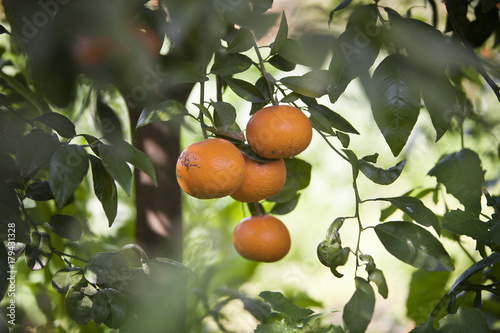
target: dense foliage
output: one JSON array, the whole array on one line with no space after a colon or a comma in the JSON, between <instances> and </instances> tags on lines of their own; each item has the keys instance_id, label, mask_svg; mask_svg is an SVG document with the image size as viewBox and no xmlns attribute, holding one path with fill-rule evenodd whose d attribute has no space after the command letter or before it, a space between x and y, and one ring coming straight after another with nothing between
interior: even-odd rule
<instances>
[{"instance_id":1,"label":"dense foliage","mask_svg":"<svg viewBox=\"0 0 500 333\"><path fill-rule=\"evenodd\" d=\"M323 15L325 25L346 21L339 36L328 29L292 36L285 14L269 13L273 1L160 1L160 6L147 7L142 0L103 4L97 1L55 1L21 6L5 0L6 21L4 31L11 38L2 52L0 79L0 194L1 256L0 285L6 314L4 326L20 330L31 326L29 316L9 309L21 278L31 276L28 270L45 272L29 285L48 321L43 329L65 332L77 324L85 327L82 331L105 331L105 327L134 332L150 326L150 332L201 332L204 317L212 317L221 331L227 331L220 319L222 307L237 298L259 323L255 332L365 332L376 308L376 293L386 299L391 290L375 257L364 251L364 232L374 232L389 254L417 269L409 282L408 317L416 323L415 332L497 331L500 318L498 303L500 228L500 194L489 193L498 189L500 149L498 104L500 90L495 81L500 69L494 61L500 34L499 10L497 1L444 1L442 7L434 1L424 1L430 22L413 16L413 7L402 13L379 2L344 1ZM100 203L110 227L117 218L119 195L118 184L128 196L133 193L131 165L145 172L155 184L157 175L148 156L126 141L128 130L123 128L122 97L133 103L146 102L136 127L160 121L199 125L202 135L227 138L244 151L249 151L236 109L225 96L230 94L250 105L250 114L269 104L291 104L306 112L317 134L350 166L355 209L351 216L334 216L324 239L317 246L318 260L332 272L332 279L342 278L345 264L355 264L354 293L343 309L342 325L325 323L322 314L299 306L279 292L263 291L256 300L236 291L242 277L229 276L222 282L233 289L212 289L218 277L211 265L199 271L167 258L152 258L134 242L130 230L124 227L120 239L97 239L86 222L91 212L86 205L92 192ZM381 186L393 185L405 170L408 140L421 113L427 112L433 128L435 146L445 135L455 135L461 148L443 155L430 170L420 170L436 180L434 188L403 188L398 196L361 198L357 180L362 176ZM371 155L361 156L349 146L351 137L364 135L332 107L355 79L361 84L371 105L373 119L398 163L387 168L375 146ZM313 166L300 157L286 160L287 178L283 191L261 203L248 205L249 211L261 210L278 215L290 214L301 202L301 193L309 184ZM188 106L174 99L158 101L154 93L160 81L168 81L168 86L199 85L199 102ZM462 244L465 238L475 243L475 254L465 251L472 263L445 291L456 257L447 252L446 241ZM157 58L129 26L131 22L169 42L172 50L178 45L188 46L173 56L169 49ZM378 223L368 226L359 206L375 201L387 202ZM344 224L358 224L358 243L345 245L341 237ZM93 109L96 127L84 128L81 117ZM481 107L471 90L488 97L488 107ZM485 149L467 145L480 137L489 142ZM162 312L169 319L169 328L155 323ZM246 74L256 68L259 78L251 83ZM215 101L205 90L212 82L216 88ZM271 40L260 39L278 22ZM437 27L445 12L447 22L442 32ZM252 265L218 268L252 270ZM185 290L195 297L186 302ZM47 290L49 280L57 294ZM389 219L399 211L402 218Z\"/></svg>"}]
</instances>

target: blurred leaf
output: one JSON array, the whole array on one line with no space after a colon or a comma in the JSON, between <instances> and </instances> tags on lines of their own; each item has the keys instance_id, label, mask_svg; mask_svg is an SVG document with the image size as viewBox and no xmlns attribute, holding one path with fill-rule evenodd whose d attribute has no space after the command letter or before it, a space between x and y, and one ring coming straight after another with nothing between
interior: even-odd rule
<instances>
[{"instance_id":1,"label":"blurred leaf","mask_svg":"<svg viewBox=\"0 0 500 333\"><path fill-rule=\"evenodd\" d=\"M300 76L291 76L280 79L280 82L288 88L295 92L299 94L304 95L309 97L318 98L322 96L327 93L327 87L320 81L312 77Z\"/></svg>"},{"instance_id":2,"label":"blurred leaf","mask_svg":"<svg viewBox=\"0 0 500 333\"><path fill-rule=\"evenodd\" d=\"M481 166L481 162L478 155L470 149L464 148L458 152L447 155L440 159L436 165L428 172L428 175L435 176L438 182L445 185L447 192L451 194L461 202L465 207L465 211L470 211L477 216L481 210L481 204L480 202L482 194L481 190L484 182L484 172Z\"/></svg>"},{"instance_id":3,"label":"blurred leaf","mask_svg":"<svg viewBox=\"0 0 500 333\"><path fill-rule=\"evenodd\" d=\"M488 257L484 258L477 262L473 264L462 273L455 281L453 285L448 294L454 293L458 287L464 283L468 278L472 276L476 273L483 270L488 267L496 264L500 262L500 253L496 252L492 252Z\"/></svg>"},{"instance_id":4,"label":"blurred leaf","mask_svg":"<svg viewBox=\"0 0 500 333\"><path fill-rule=\"evenodd\" d=\"M380 168L376 167L362 159L359 162L359 167L361 172L368 178L374 182L381 185L388 185L394 182L400 175L406 163L405 159L399 162L394 166L387 169L387 170Z\"/></svg>"},{"instance_id":5,"label":"blurred leaf","mask_svg":"<svg viewBox=\"0 0 500 333\"><path fill-rule=\"evenodd\" d=\"M271 210L272 215L273 214L280 215L284 215L289 213L294 210L298 203L298 201L300 197L300 193L297 193L295 197L290 200L286 202L284 202L276 203Z\"/></svg>"},{"instance_id":6,"label":"blurred leaf","mask_svg":"<svg viewBox=\"0 0 500 333\"><path fill-rule=\"evenodd\" d=\"M52 251L50 244L50 237L48 234L37 231L33 231L31 235L31 242L27 245L25 253L25 257L27 265L31 270L39 270L45 267L50 260L51 259Z\"/></svg>"},{"instance_id":7,"label":"blurred leaf","mask_svg":"<svg viewBox=\"0 0 500 333\"><path fill-rule=\"evenodd\" d=\"M55 151L50 160L49 181L50 187L54 194L58 208L61 209L79 186L86 175L89 167L89 158L87 153L83 147L75 145L65 145L60 147Z\"/></svg>"},{"instance_id":8,"label":"blurred leaf","mask_svg":"<svg viewBox=\"0 0 500 333\"><path fill-rule=\"evenodd\" d=\"M161 103L151 106L145 107L142 111L137 122L136 128L143 126L155 121L168 121L173 119L177 119L184 116L189 115L189 113L185 106L181 102L174 100L168 100Z\"/></svg>"},{"instance_id":9,"label":"blurred leaf","mask_svg":"<svg viewBox=\"0 0 500 333\"><path fill-rule=\"evenodd\" d=\"M81 238L82 232L82 227L79 221L75 217L67 215L52 215L49 221L48 225L52 232L53 232L59 236L68 239L72 241L77 241Z\"/></svg>"},{"instance_id":10,"label":"blurred leaf","mask_svg":"<svg viewBox=\"0 0 500 333\"><path fill-rule=\"evenodd\" d=\"M285 163L287 171L287 174L284 186L278 194L265 200L272 202L281 203L288 202L296 197L297 192L305 188L309 185L311 176L311 170L312 166L307 162L303 160L296 158L289 159L285 159Z\"/></svg>"},{"instance_id":11,"label":"blurred leaf","mask_svg":"<svg viewBox=\"0 0 500 333\"><path fill-rule=\"evenodd\" d=\"M16 164L17 164L22 176L26 179L32 178L40 168L49 163L53 153L60 145L60 144L56 136L54 137L38 129L34 129L26 136L21 140L18 151L16 153Z\"/></svg>"},{"instance_id":12,"label":"blurred leaf","mask_svg":"<svg viewBox=\"0 0 500 333\"><path fill-rule=\"evenodd\" d=\"M123 152L121 152L115 147L108 145L103 144L99 144L98 147L102 163L111 176L116 180L128 195L130 195L131 186L132 182L132 173L128 165Z\"/></svg>"},{"instance_id":13,"label":"blurred leaf","mask_svg":"<svg viewBox=\"0 0 500 333\"><path fill-rule=\"evenodd\" d=\"M226 50L227 53L235 53L244 52L248 50L254 46L254 39L252 34L249 30L244 28L240 28L237 33L233 40L230 42Z\"/></svg>"},{"instance_id":14,"label":"blurred leaf","mask_svg":"<svg viewBox=\"0 0 500 333\"><path fill-rule=\"evenodd\" d=\"M353 0L343 0L339 3L338 3L334 9L330 11L329 18L329 24L331 23L333 16L336 11L341 10L347 7L352 1Z\"/></svg>"},{"instance_id":15,"label":"blurred leaf","mask_svg":"<svg viewBox=\"0 0 500 333\"><path fill-rule=\"evenodd\" d=\"M93 156L89 156L91 164L93 181L94 192L96 196L101 203L107 218L109 227L111 227L117 213L117 191L116 186L114 180L106 170L100 159Z\"/></svg>"},{"instance_id":16,"label":"blurred leaf","mask_svg":"<svg viewBox=\"0 0 500 333\"><path fill-rule=\"evenodd\" d=\"M484 314L481 310L473 308L460 307L457 313L449 314L444 318L439 321L439 333L465 333L469 332L480 333L487 333L491 332Z\"/></svg>"},{"instance_id":17,"label":"blurred leaf","mask_svg":"<svg viewBox=\"0 0 500 333\"><path fill-rule=\"evenodd\" d=\"M71 138L76 135L75 126L69 119L61 114L54 112L49 112L41 115L33 120L44 124L48 126L57 132L61 136L67 138Z\"/></svg>"},{"instance_id":18,"label":"blurred leaf","mask_svg":"<svg viewBox=\"0 0 500 333\"><path fill-rule=\"evenodd\" d=\"M123 140L124 135L121 122L116 113L112 108L103 101L101 96L98 96L96 103L96 113L99 123L101 131L106 138L117 140Z\"/></svg>"},{"instance_id":19,"label":"blurred leaf","mask_svg":"<svg viewBox=\"0 0 500 333\"><path fill-rule=\"evenodd\" d=\"M98 291L91 285L85 282L81 282L72 286L71 286L65 298L65 307L67 312L71 319L72 319L80 325L85 325L91 321L95 317L92 309L93 303L92 298Z\"/></svg>"},{"instance_id":20,"label":"blurred leaf","mask_svg":"<svg viewBox=\"0 0 500 333\"><path fill-rule=\"evenodd\" d=\"M11 282L9 279L11 276L10 270L12 272L14 263L10 263L8 253L4 243L0 244L0 296L3 300L5 294L8 289Z\"/></svg>"},{"instance_id":21,"label":"blurred leaf","mask_svg":"<svg viewBox=\"0 0 500 333\"><path fill-rule=\"evenodd\" d=\"M211 73L216 75L229 76L246 71L253 63L251 59L247 56L242 54L236 53L226 53L215 59L213 66L211 68Z\"/></svg>"},{"instance_id":22,"label":"blurred leaf","mask_svg":"<svg viewBox=\"0 0 500 333\"><path fill-rule=\"evenodd\" d=\"M280 23L278 31L276 37L274 41L271 45L271 49L270 53L273 55L277 53L286 43L288 36L288 25L287 20L285 14L283 10Z\"/></svg>"},{"instance_id":23,"label":"blurred leaf","mask_svg":"<svg viewBox=\"0 0 500 333\"><path fill-rule=\"evenodd\" d=\"M379 198L375 200L381 200L388 201L399 209L405 213L416 222L424 226L432 226L436 231L439 236L440 230L440 224L438 219L434 213L428 208L424 205L422 201L415 197L405 196L399 196L401 197L383 198Z\"/></svg>"},{"instance_id":24,"label":"blurred leaf","mask_svg":"<svg viewBox=\"0 0 500 333\"><path fill-rule=\"evenodd\" d=\"M81 134L80 136L84 137L93 152L98 156L99 156L98 145L103 143L102 141L95 137L91 135L85 134Z\"/></svg>"},{"instance_id":25,"label":"blurred leaf","mask_svg":"<svg viewBox=\"0 0 500 333\"><path fill-rule=\"evenodd\" d=\"M91 283L99 285L100 284L106 284L129 279L131 276L131 271L126 261L120 253L116 252L100 252L93 255L89 260L84 272L85 278Z\"/></svg>"},{"instance_id":26,"label":"blurred leaf","mask_svg":"<svg viewBox=\"0 0 500 333\"><path fill-rule=\"evenodd\" d=\"M133 165L135 167L139 169L151 178L155 186L157 186L157 182L155 170L152 162L150 158L144 153L127 142L125 141L117 141L115 144L122 154L126 161Z\"/></svg>"},{"instance_id":27,"label":"blurred leaf","mask_svg":"<svg viewBox=\"0 0 500 333\"><path fill-rule=\"evenodd\" d=\"M387 222L375 226L375 232L387 251L400 260L415 267L431 271L450 271L455 269L451 259L441 243L427 230L415 224L408 222Z\"/></svg>"},{"instance_id":28,"label":"blurred leaf","mask_svg":"<svg viewBox=\"0 0 500 333\"><path fill-rule=\"evenodd\" d=\"M355 134L360 134L347 120L337 113L325 106L320 104L312 104L308 106L308 110L313 117L319 117L316 119L324 119L328 121L328 125L323 123L324 126L330 126L340 131Z\"/></svg>"},{"instance_id":29,"label":"blurred leaf","mask_svg":"<svg viewBox=\"0 0 500 333\"><path fill-rule=\"evenodd\" d=\"M427 321L411 330L410 333L438 333L438 329L437 331L433 326L433 321L431 320L427 320Z\"/></svg>"},{"instance_id":30,"label":"blurred leaf","mask_svg":"<svg viewBox=\"0 0 500 333\"><path fill-rule=\"evenodd\" d=\"M54 199L54 196L50 187L49 183L46 181L41 180L37 180L32 183L26 188L26 197L36 201L46 201Z\"/></svg>"},{"instance_id":31,"label":"blurred leaf","mask_svg":"<svg viewBox=\"0 0 500 333\"><path fill-rule=\"evenodd\" d=\"M288 299L280 292L262 291L259 295L265 301L270 304L273 310L281 314L291 325L296 326L301 323L304 319L313 314L313 311L309 309L299 308Z\"/></svg>"},{"instance_id":32,"label":"blurred leaf","mask_svg":"<svg viewBox=\"0 0 500 333\"><path fill-rule=\"evenodd\" d=\"M375 295L371 286L367 281L359 277L355 277L355 281L356 289L351 298L345 306L342 318L343 318L344 324L348 332L355 333L364 333L372 318L375 304Z\"/></svg>"},{"instance_id":33,"label":"blurred leaf","mask_svg":"<svg viewBox=\"0 0 500 333\"><path fill-rule=\"evenodd\" d=\"M278 53L280 56L292 63L297 64L308 66L311 64L307 55L307 51L302 44L297 41L293 39L287 38L286 42L280 49Z\"/></svg>"},{"instance_id":34,"label":"blurred leaf","mask_svg":"<svg viewBox=\"0 0 500 333\"><path fill-rule=\"evenodd\" d=\"M258 324L254 332L255 333L292 333L296 331L293 328L286 324L280 321L273 321L271 322Z\"/></svg>"},{"instance_id":35,"label":"blurred leaf","mask_svg":"<svg viewBox=\"0 0 500 333\"><path fill-rule=\"evenodd\" d=\"M79 283L83 278L83 270L78 267L65 267L53 274L52 280L52 285L55 290L61 294L65 294L69 290L71 286Z\"/></svg>"},{"instance_id":36,"label":"blurred leaf","mask_svg":"<svg viewBox=\"0 0 500 333\"><path fill-rule=\"evenodd\" d=\"M373 114L376 122L391 150L394 156L398 155L406 144L408 138L417 120L420 109L420 92L414 84L413 72L409 68L408 60L402 55L393 54L386 57L376 68L372 78L372 84L370 96Z\"/></svg>"},{"instance_id":37,"label":"blurred leaf","mask_svg":"<svg viewBox=\"0 0 500 333\"><path fill-rule=\"evenodd\" d=\"M261 92L253 85L245 81L238 79L224 77L223 79L228 85L237 95L243 99L253 103L258 103L265 102L265 99Z\"/></svg>"},{"instance_id":38,"label":"blurred leaf","mask_svg":"<svg viewBox=\"0 0 500 333\"><path fill-rule=\"evenodd\" d=\"M406 301L406 316L411 319L417 324L425 322L432 308L438 303L445 294L447 283L451 275L450 271L432 272L421 270L415 270L412 274L409 286L409 292Z\"/></svg>"},{"instance_id":39,"label":"blurred leaf","mask_svg":"<svg viewBox=\"0 0 500 333\"><path fill-rule=\"evenodd\" d=\"M487 246L491 246L491 240L488 233L488 229L487 224L483 222L469 212L465 211L465 212L457 209L448 212L444 214L443 223L443 228L460 235L465 235L473 238L474 239Z\"/></svg>"},{"instance_id":40,"label":"blurred leaf","mask_svg":"<svg viewBox=\"0 0 500 333\"><path fill-rule=\"evenodd\" d=\"M19 209L15 206L8 205L4 202L0 202L0 239L3 241L7 241L9 238L9 229L12 229L9 226L10 223L14 223L15 227L15 241L20 242L26 244L30 243L30 234L29 225L25 221L21 219L21 213ZM11 236L13 234L10 232Z\"/></svg>"},{"instance_id":41,"label":"blurred leaf","mask_svg":"<svg viewBox=\"0 0 500 333\"><path fill-rule=\"evenodd\" d=\"M247 311L251 314L258 320L261 322L266 322L268 318L272 315L271 308L269 304L265 303L260 300L247 297L238 296L238 299L242 302L245 309Z\"/></svg>"}]
</instances>

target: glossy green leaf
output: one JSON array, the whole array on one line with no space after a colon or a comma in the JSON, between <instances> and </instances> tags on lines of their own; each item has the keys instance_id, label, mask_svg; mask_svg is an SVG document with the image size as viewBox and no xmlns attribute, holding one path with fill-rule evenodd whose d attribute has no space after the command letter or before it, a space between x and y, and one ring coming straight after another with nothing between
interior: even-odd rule
<instances>
[{"instance_id":1,"label":"glossy green leaf","mask_svg":"<svg viewBox=\"0 0 500 333\"><path fill-rule=\"evenodd\" d=\"M66 311L70 318L76 322L81 325L86 325L94 318L94 314L92 309L93 303L92 298L98 291L91 285L85 282L81 282L70 287L70 288L66 295L65 300L65 305Z\"/></svg>"},{"instance_id":2,"label":"glossy green leaf","mask_svg":"<svg viewBox=\"0 0 500 333\"><path fill-rule=\"evenodd\" d=\"M280 215L284 215L289 213L295 209L298 203L298 201L300 197L300 193L297 193L291 200L284 202L280 202L275 204L271 210L272 215L273 214Z\"/></svg>"},{"instance_id":3,"label":"glossy green leaf","mask_svg":"<svg viewBox=\"0 0 500 333\"><path fill-rule=\"evenodd\" d=\"M273 311L280 313L290 324L295 325L301 323L304 319L313 314L313 310L301 308L298 307L281 293L279 292L263 291L258 295L271 305Z\"/></svg>"},{"instance_id":4,"label":"glossy green leaf","mask_svg":"<svg viewBox=\"0 0 500 333\"><path fill-rule=\"evenodd\" d=\"M285 14L285 12L283 11L278 31L275 39L271 46L271 54L276 54L286 43L288 36L288 25L287 20Z\"/></svg>"},{"instance_id":5,"label":"glossy green leaf","mask_svg":"<svg viewBox=\"0 0 500 333\"><path fill-rule=\"evenodd\" d=\"M33 231L31 235L31 242L27 245L25 253L25 259L28 267L32 270L39 270L45 267L50 260L51 259L52 251L50 244L50 237L48 234L37 231Z\"/></svg>"},{"instance_id":6,"label":"glossy green leaf","mask_svg":"<svg viewBox=\"0 0 500 333\"><path fill-rule=\"evenodd\" d=\"M285 163L287 171L287 174L284 186L278 194L267 199L266 200L271 202L282 203L288 202L296 197L297 192L305 188L309 185L311 177L311 172L312 166L307 162L303 160L296 158L289 159L285 159Z\"/></svg>"},{"instance_id":7,"label":"glossy green leaf","mask_svg":"<svg viewBox=\"0 0 500 333\"><path fill-rule=\"evenodd\" d=\"M89 166L89 158L87 153L83 147L75 145L65 145L58 148L54 153L50 161L49 180L50 187L54 194L58 208L62 208L78 187L87 173Z\"/></svg>"},{"instance_id":8,"label":"glossy green leaf","mask_svg":"<svg viewBox=\"0 0 500 333\"><path fill-rule=\"evenodd\" d=\"M89 260L84 273L85 277L90 283L97 284L106 284L129 279L131 276L131 271L126 261L120 253L116 252L100 252L93 255Z\"/></svg>"},{"instance_id":9,"label":"glossy green leaf","mask_svg":"<svg viewBox=\"0 0 500 333\"><path fill-rule=\"evenodd\" d=\"M359 161L355 153L352 150L346 149L341 150L345 153L351 164L353 175L353 179L356 180L359 174Z\"/></svg>"},{"instance_id":10,"label":"glossy green leaf","mask_svg":"<svg viewBox=\"0 0 500 333\"><path fill-rule=\"evenodd\" d=\"M102 163L111 176L116 180L128 195L130 195L130 193L132 182L132 172L126 161L124 154L115 147L109 145L101 144L98 147Z\"/></svg>"},{"instance_id":11,"label":"glossy green leaf","mask_svg":"<svg viewBox=\"0 0 500 333\"><path fill-rule=\"evenodd\" d=\"M360 171L369 179L374 182L381 185L388 185L393 183L401 174L406 163L405 159L399 162L394 166L387 169L378 168L362 159L359 159L359 165Z\"/></svg>"},{"instance_id":12,"label":"glossy green leaf","mask_svg":"<svg viewBox=\"0 0 500 333\"><path fill-rule=\"evenodd\" d=\"M223 55L216 59L211 69L211 73L216 75L229 76L246 71L251 66L253 62L248 56L238 53L228 53Z\"/></svg>"},{"instance_id":13,"label":"glossy green leaf","mask_svg":"<svg viewBox=\"0 0 500 333\"><path fill-rule=\"evenodd\" d=\"M400 260L415 267L431 271L450 271L455 269L451 259L441 243L427 230L415 224L408 222L388 222L377 225L374 229L378 237L388 252Z\"/></svg>"},{"instance_id":14,"label":"glossy green leaf","mask_svg":"<svg viewBox=\"0 0 500 333\"><path fill-rule=\"evenodd\" d=\"M91 155L90 157L92 172L94 192L101 204L108 220L109 228L111 226L116 216L117 212L117 189L114 180L106 170L100 159Z\"/></svg>"},{"instance_id":15,"label":"glossy green leaf","mask_svg":"<svg viewBox=\"0 0 500 333\"><path fill-rule=\"evenodd\" d=\"M55 272L52 278L52 286L58 293L65 294L69 290L71 286L79 283L83 278L83 270L78 267L65 267Z\"/></svg>"},{"instance_id":16,"label":"glossy green leaf","mask_svg":"<svg viewBox=\"0 0 500 333\"><path fill-rule=\"evenodd\" d=\"M235 53L244 52L248 50L254 46L254 38L250 30L244 28L240 28L237 33L233 40L230 42L226 50L227 53Z\"/></svg>"},{"instance_id":17,"label":"glossy green leaf","mask_svg":"<svg viewBox=\"0 0 500 333\"><path fill-rule=\"evenodd\" d=\"M482 188L484 181L484 172L481 166L481 162L478 155L470 149L465 148L457 152L447 155L440 159L436 165L428 172L428 175L435 176L438 182L443 184L446 188L447 192L451 194L459 200L464 205L466 210L469 210L477 216L481 210L481 204Z\"/></svg>"},{"instance_id":18,"label":"glossy green leaf","mask_svg":"<svg viewBox=\"0 0 500 333\"><path fill-rule=\"evenodd\" d=\"M407 196L399 196L401 197L384 198L380 198L376 200L383 200L389 202L405 213L416 222L424 226L432 226L436 231L439 235L440 229L440 224L438 219L434 213L428 208L424 205L422 201L415 197Z\"/></svg>"},{"instance_id":19,"label":"glossy green leaf","mask_svg":"<svg viewBox=\"0 0 500 333\"><path fill-rule=\"evenodd\" d=\"M49 112L43 114L33 120L44 124L48 126L57 132L61 136L66 138L70 138L76 135L75 125L66 117L61 114L54 112Z\"/></svg>"},{"instance_id":20,"label":"glossy green leaf","mask_svg":"<svg viewBox=\"0 0 500 333\"><path fill-rule=\"evenodd\" d=\"M406 301L406 316L418 324L425 322L432 308L438 304L445 293L447 283L451 275L449 271L433 272L422 270L415 270L412 274L409 286L409 292Z\"/></svg>"},{"instance_id":21,"label":"glossy green leaf","mask_svg":"<svg viewBox=\"0 0 500 333\"><path fill-rule=\"evenodd\" d=\"M127 319L127 300L124 294L120 290L109 288L105 288L98 291L93 300L93 310L95 317L96 324L103 322L110 328L118 328L122 326Z\"/></svg>"},{"instance_id":22,"label":"glossy green leaf","mask_svg":"<svg viewBox=\"0 0 500 333\"><path fill-rule=\"evenodd\" d=\"M308 106L308 110L313 117L317 117L317 119L326 120L329 124L322 124L325 126L329 126L343 132L355 134L360 134L347 120L337 113L329 108L323 105L319 104L312 104Z\"/></svg>"},{"instance_id":23,"label":"glossy green leaf","mask_svg":"<svg viewBox=\"0 0 500 333\"><path fill-rule=\"evenodd\" d=\"M439 333L467 333L471 332L478 333L487 333L491 332L484 314L481 310L473 308L460 307L457 313L449 314L438 322L439 326Z\"/></svg>"},{"instance_id":24,"label":"glossy green leaf","mask_svg":"<svg viewBox=\"0 0 500 333\"><path fill-rule=\"evenodd\" d=\"M142 111L137 122L136 128L143 126L155 121L167 121L180 118L189 114L189 113L185 106L181 102L174 100L168 100L161 103L151 106L145 107Z\"/></svg>"},{"instance_id":25,"label":"glossy green leaf","mask_svg":"<svg viewBox=\"0 0 500 333\"><path fill-rule=\"evenodd\" d=\"M230 129L231 127L235 125L236 117L236 109L230 104L226 102L220 101L211 102L215 112L214 116L215 120L214 121L216 126L222 128L226 130Z\"/></svg>"},{"instance_id":26,"label":"glossy green leaf","mask_svg":"<svg viewBox=\"0 0 500 333\"><path fill-rule=\"evenodd\" d=\"M265 102L265 99L261 92L253 85L243 80L239 79L224 77L223 79L227 84L237 95L243 99L253 103L260 103Z\"/></svg>"},{"instance_id":27,"label":"glossy green leaf","mask_svg":"<svg viewBox=\"0 0 500 333\"><path fill-rule=\"evenodd\" d=\"M72 241L78 241L81 237L83 229L80 223L75 217L67 215L52 215L48 223L50 230L59 236L68 239Z\"/></svg>"},{"instance_id":28,"label":"glossy green leaf","mask_svg":"<svg viewBox=\"0 0 500 333\"><path fill-rule=\"evenodd\" d=\"M293 70L296 68L296 64L287 60L281 56L279 55L275 55L269 59L268 62L274 67L282 71L288 72Z\"/></svg>"},{"instance_id":29,"label":"glossy green leaf","mask_svg":"<svg viewBox=\"0 0 500 333\"><path fill-rule=\"evenodd\" d=\"M398 155L406 144L408 138L417 120L420 110L420 92L414 83L413 73L406 57L394 54L386 57L378 66L372 76L372 84L370 96L373 115L378 126L394 156Z\"/></svg>"},{"instance_id":30,"label":"glossy green leaf","mask_svg":"<svg viewBox=\"0 0 500 333\"><path fill-rule=\"evenodd\" d=\"M456 292L457 287L463 284L468 278L472 276L476 273L483 270L488 267L496 264L500 262L500 253L496 252L492 252L488 257L484 258L477 262L473 264L462 273L455 281L452 287L449 292L449 294Z\"/></svg>"},{"instance_id":31,"label":"glossy green leaf","mask_svg":"<svg viewBox=\"0 0 500 333\"><path fill-rule=\"evenodd\" d=\"M369 282L359 277L355 277L356 290L346 305L345 305L342 318L343 318L344 325L347 331L353 333L361 333L365 332L372 318L375 304L375 294Z\"/></svg>"},{"instance_id":32,"label":"glossy green leaf","mask_svg":"<svg viewBox=\"0 0 500 333\"><path fill-rule=\"evenodd\" d=\"M456 210L452 210L452 211L445 213L443 220L443 228L460 235L465 235L471 237L485 245L489 246L491 242L488 232L488 228L487 224L481 221L471 213L466 211Z\"/></svg>"},{"instance_id":33,"label":"glossy green leaf","mask_svg":"<svg viewBox=\"0 0 500 333\"><path fill-rule=\"evenodd\" d=\"M296 93L310 97L317 98L321 97L327 93L327 86L325 86L323 82L311 77L299 76L288 76L290 77L285 77L279 80L282 84Z\"/></svg>"}]
</instances>

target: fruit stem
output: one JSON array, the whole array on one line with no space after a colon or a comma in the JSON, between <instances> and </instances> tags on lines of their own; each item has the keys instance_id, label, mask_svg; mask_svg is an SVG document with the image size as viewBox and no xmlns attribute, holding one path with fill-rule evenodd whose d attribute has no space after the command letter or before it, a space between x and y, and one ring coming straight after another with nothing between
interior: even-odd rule
<instances>
[{"instance_id":1,"label":"fruit stem","mask_svg":"<svg viewBox=\"0 0 500 333\"><path fill-rule=\"evenodd\" d=\"M273 88L271 83L268 79L267 74L262 56L258 47L255 39L256 39L255 35L252 31L253 39L253 47L255 51L259 61L259 66L257 66L265 80L268 92L272 105L276 106L279 104L278 103L275 98Z\"/></svg>"},{"instance_id":2,"label":"fruit stem","mask_svg":"<svg viewBox=\"0 0 500 333\"><path fill-rule=\"evenodd\" d=\"M265 215L265 213L261 208L260 204L257 202L253 202L254 207L257 214L257 216L261 216Z\"/></svg>"},{"instance_id":3,"label":"fruit stem","mask_svg":"<svg viewBox=\"0 0 500 333\"><path fill-rule=\"evenodd\" d=\"M198 119L199 117L200 124L204 139L207 139L208 137L207 131L206 129L206 125L204 122L204 116L200 108ZM203 80L201 83L200 81L200 105L203 105L204 103L205 88L205 84Z\"/></svg>"}]
</instances>

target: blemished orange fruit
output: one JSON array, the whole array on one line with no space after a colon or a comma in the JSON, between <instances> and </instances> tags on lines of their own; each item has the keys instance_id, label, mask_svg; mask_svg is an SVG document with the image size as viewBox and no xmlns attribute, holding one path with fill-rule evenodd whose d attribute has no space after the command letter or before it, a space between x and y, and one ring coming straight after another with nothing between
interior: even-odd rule
<instances>
[{"instance_id":1,"label":"blemished orange fruit","mask_svg":"<svg viewBox=\"0 0 500 333\"><path fill-rule=\"evenodd\" d=\"M259 162L245 155L244 156L246 167L244 180L242 184L236 191L231 194L231 197L236 200L242 202L254 202L266 199L278 193L282 188L286 179L286 167L283 159L275 160L264 163Z\"/></svg>"},{"instance_id":2,"label":"blemished orange fruit","mask_svg":"<svg viewBox=\"0 0 500 333\"><path fill-rule=\"evenodd\" d=\"M264 107L252 115L246 127L246 135L248 143L252 149L258 154L264 157L274 159L293 157L306 149L309 145L312 139L312 127L310 122L306 115L300 110L294 107L286 105Z\"/></svg>"},{"instance_id":3,"label":"blemished orange fruit","mask_svg":"<svg viewBox=\"0 0 500 333\"><path fill-rule=\"evenodd\" d=\"M238 223L233 232L233 244L238 253L243 257L249 260L263 262L274 262L280 260L289 252L291 245L291 238L287 227L278 219L269 215L253 216L245 218Z\"/></svg>"},{"instance_id":4,"label":"blemished orange fruit","mask_svg":"<svg viewBox=\"0 0 500 333\"><path fill-rule=\"evenodd\" d=\"M223 139L216 138L214 139L206 139L192 144L185 148L178 158L176 166L176 176L179 184L183 191L192 196L201 199L207 199L220 198L229 195L238 189L241 185L245 176L245 161L243 155L238 148L228 141Z\"/></svg>"}]
</instances>

